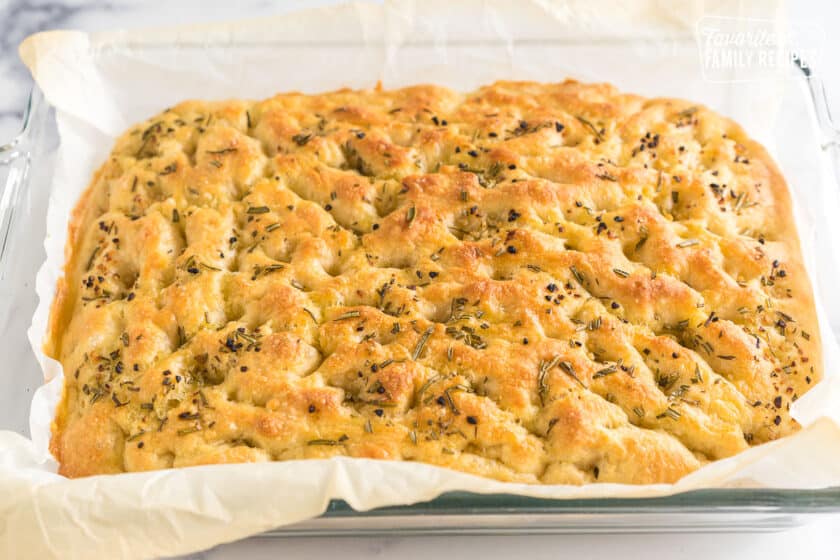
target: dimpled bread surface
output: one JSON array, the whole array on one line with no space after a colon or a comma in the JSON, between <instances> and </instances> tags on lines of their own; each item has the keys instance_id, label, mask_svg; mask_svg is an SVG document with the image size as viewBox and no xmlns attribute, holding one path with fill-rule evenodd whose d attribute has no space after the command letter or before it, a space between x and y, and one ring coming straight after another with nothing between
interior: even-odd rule
<instances>
[{"instance_id":1,"label":"dimpled bread surface","mask_svg":"<svg viewBox=\"0 0 840 560\"><path fill-rule=\"evenodd\" d=\"M76 207L70 225L65 272L54 301L46 350L64 366L65 390L53 427L51 447L63 474L70 477L198 465L346 456L423 462L506 481L555 484L673 482L704 465L798 430L788 408L822 377L821 351L812 294L802 262L786 184L767 152L731 121L693 102L626 95L607 84L500 82L466 93L425 85L396 90L343 90L317 95L281 94L264 101L184 102L130 129L119 140Z\"/></svg>"}]
</instances>

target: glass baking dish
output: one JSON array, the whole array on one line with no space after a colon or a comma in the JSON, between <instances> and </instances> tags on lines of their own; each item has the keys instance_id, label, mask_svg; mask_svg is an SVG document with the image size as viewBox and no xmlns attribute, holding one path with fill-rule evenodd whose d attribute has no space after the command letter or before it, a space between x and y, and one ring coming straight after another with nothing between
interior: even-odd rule
<instances>
[{"instance_id":1,"label":"glass baking dish","mask_svg":"<svg viewBox=\"0 0 840 560\"><path fill-rule=\"evenodd\" d=\"M393 534L544 533L702 531L773 531L797 525L818 514L840 511L840 487L814 490L752 489L700 490L663 498L623 499L549 500L506 495L446 494L430 502L358 512L342 501L332 501L321 517L265 533L271 536ZM0 149L0 327L0 353L4 358L0 378L0 427L29 435L28 414L33 391L42 383L42 374L25 334L37 303L35 292L36 273L44 258L45 219L58 139L54 111L36 88L29 99L21 134ZM814 121L820 148L807 156L818 162L836 190L840 188L840 134L831 119L821 82L807 70L799 75L793 102ZM837 328L824 336L837 335Z\"/></svg>"}]
</instances>

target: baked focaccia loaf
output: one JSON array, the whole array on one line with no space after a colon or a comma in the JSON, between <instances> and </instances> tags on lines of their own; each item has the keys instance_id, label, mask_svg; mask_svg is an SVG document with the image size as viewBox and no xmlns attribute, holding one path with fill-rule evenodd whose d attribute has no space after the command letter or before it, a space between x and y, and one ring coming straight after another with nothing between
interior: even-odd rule
<instances>
[{"instance_id":1,"label":"baked focaccia loaf","mask_svg":"<svg viewBox=\"0 0 840 560\"><path fill-rule=\"evenodd\" d=\"M821 351L811 291L802 262L785 181L766 152L731 121L690 102L622 94L610 85L500 82L467 94L427 85L396 90L340 91L320 95L282 94L264 101L185 102L127 131L97 174L72 215L65 275L58 286L46 351L63 364L66 390L55 421L51 446L62 473L72 477L204 464L347 456L425 462L498 479L534 483L670 483L705 464L798 430L788 407L821 378Z\"/></svg>"}]
</instances>

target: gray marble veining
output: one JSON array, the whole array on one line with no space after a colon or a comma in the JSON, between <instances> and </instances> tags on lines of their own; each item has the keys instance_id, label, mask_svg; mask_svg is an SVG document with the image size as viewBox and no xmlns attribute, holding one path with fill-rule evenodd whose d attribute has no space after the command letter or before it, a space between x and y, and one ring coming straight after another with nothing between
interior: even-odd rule
<instances>
[{"instance_id":1,"label":"gray marble veining","mask_svg":"<svg viewBox=\"0 0 840 560\"><path fill-rule=\"evenodd\" d=\"M29 34L42 30L66 26L67 22L83 11L88 10L103 2L90 2L82 0L45 1L37 0L3 0L0 4L0 85L0 142L9 139L19 128L23 114L23 110L31 84L29 73L17 58L17 46Z\"/></svg>"},{"instance_id":2,"label":"gray marble veining","mask_svg":"<svg viewBox=\"0 0 840 560\"><path fill-rule=\"evenodd\" d=\"M18 45L27 36L35 32L54 29L76 29L90 31L139 28L257 17L280 14L310 6L330 3L330 0L286 0L282 2L267 0L181 0L165 2L141 0L0 0L0 144L5 143L19 131L24 108L32 83L28 71L20 61L17 52Z\"/></svg>"}]
</instances>

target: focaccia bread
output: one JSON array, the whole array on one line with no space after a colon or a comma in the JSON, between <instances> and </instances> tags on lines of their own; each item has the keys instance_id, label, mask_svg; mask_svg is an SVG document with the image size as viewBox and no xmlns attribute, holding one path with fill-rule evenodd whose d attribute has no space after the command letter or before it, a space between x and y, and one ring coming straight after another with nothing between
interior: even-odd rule
<instances>
[{"instance_id":1,"label":"focaccia bread","mask_svg":"<svg viewBox=\"0 0 840 560\"><path fill-rule=\"evenodd\" d=\"M184 102L133 128L122 136L75 209L70 226L66 269L52 311L47 353L61 361L67 382L55 422L51 449L67 477L207 464L347 456L425 462L502 480L532 483L670 483L703 465L798 430L788 408L822 377L821 351L811 290L805 273L785 182L767 152L731 121L691 102L624 95L609 85L567 82L556 84L501 82L465 94L434 86L305 95L291 92L264 101Z\"/></svg>"}]
</instances>

